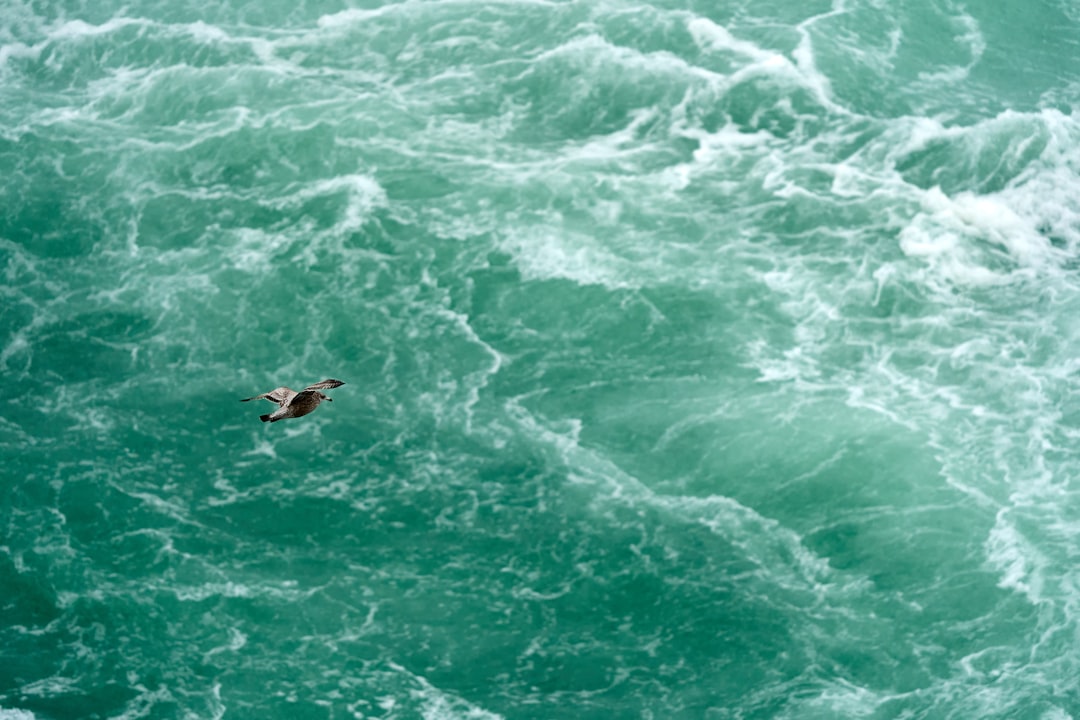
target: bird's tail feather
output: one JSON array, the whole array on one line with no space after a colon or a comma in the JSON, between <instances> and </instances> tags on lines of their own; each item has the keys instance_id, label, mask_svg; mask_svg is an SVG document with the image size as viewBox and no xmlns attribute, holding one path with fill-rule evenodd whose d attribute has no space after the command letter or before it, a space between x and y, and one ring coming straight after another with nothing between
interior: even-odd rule
<instances>
[{"instance_id":1,"label":"bird's tail feather","mask_svg":"<svg viewBox=\"0 0 1080 720\"><path fill-rule=\"evenodd\" d=\"M264 422L271 421L271 414L260 415L260 420Z\"/></svg>"}]
</instances>

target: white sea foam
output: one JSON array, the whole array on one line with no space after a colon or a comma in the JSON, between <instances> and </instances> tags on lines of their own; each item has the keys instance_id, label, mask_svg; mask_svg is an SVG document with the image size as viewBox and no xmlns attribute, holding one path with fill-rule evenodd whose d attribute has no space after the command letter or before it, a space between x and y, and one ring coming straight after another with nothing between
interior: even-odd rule
<instances>
[{"instance_id":1,"label":"white sea foam","mask_svg":"<svg viewBox=\"0 0 1080 720\"><path fill-rule=\"evenodd\" d=\"M703 80L719 80L723 77L710 70L689 63L684 59L668 51L642 52L632 48L614 44L598 34L591 33L572 38L539 54L533 61L541 66L552 61L562 61L585 70L611 66L646 77L669 76L676 78L697 78Z\"/></svg>"},{"instance_id":2,"label":"white sea foam","mask_svg":"<svg viewBox=\"0 0 1080 720\"><path fill-rule=\"evenodd\" d=\"M712 132L707 132L696 126L696 122L685 117L685 107L675 109L672 134L696 140L698 144L692 155L692 161L674 165L662 171L660 176L671 190L685 190L697 178L715 172L719 168L736 167L750 157L757 157L767 153L773 137L767 131L746 132L732 124L726 124ZM733 191L739 188L738 180L720 184ZM716 182L715 178L709 178L712 182Z\"/></svg>"},{"instance_id":3,"label":"white sea foam","mask_svg":"<svg viewBox=\"0 0 1080 720\"><path fill-rule=\"evenodd\" d=\"M817 66L814 50L811 28L816 24L845 11L842 3L838 3L830 10L807 19L800 23L797 27L800 34L800 41L792 53L797 67L807 86L814 94L818 102L824 107L834 112L844 115L848 114L846 108L833 101L833 94L830 80Z\"/></svg>"},{"instance_id":4,"label":"white sea foam","mask_svg":"<svg viewBox=\"0 0 1080 720\"><path fill-rule=\"evenodd\" d=\"M462 403L461 409L464 414L464 426L467 432L472 433L475 409L480 399L480 393L489 383L492 377L498 373L507 359L504 355L479 337L471 325L467 316L444 309L437 309L436 314L449 322L468 343L480 348L490 361L485 365L465 375L466 396Z\"/></svg>"},{"instance_id":5,"label":"white sea foam","mask_svg":"<svg viewBox=\"0 0 1080 720\"><path fill-rule=\"evenodd\" d=\"M19 689L21 695L28 696L47 697L78 692L77 679L55 675L34 682L22 684ZM103 629L99 626L94 629L99 632Z\"/></svg>"},{"instance_id":6,"label":"white sea foam","mask_svg":"<svg viewBox=\"0 0 1080 720\"><path fill-rule=\"evenodd\" d=\"M941 280L962 285L1004 284L1018 278L1057 275L1059 267L1074 260L1080 247L1080 203L1075 192L1080 186L1074 174L1076 124L1053 109L1026 114L1008 111L972 126L944 126L941 122L925 118L903 124L902 134L890 156L899 161L932 147L945 147L973 166L982 157L1001 156L1000 144L1007 145L998 167L1013 171L1013 178L1002 189L987 193L964 190L949 193L939 187L906 192L918 202L919 209L900 230L900 245L905 254L923 260ZM1063 240L1064 247L1054 247L1050 238Z\"/></svg>"},{"instance_id":7,"label":"white sea foam","mask_svg":"<svg viewBox=\"0 0 1080 720\"><path fill-rule=\"evenodd\" d=\"M853 684L845 679L838 679L827 683L813 696L807 698L805 693L796 693L800 697L790 706L776 716L779 719L801 720L801 718L816 717L870 718L875 715L882 704L888 699L888 695L883 696L880 692Z\"/></svg>"},{"instance_id":8,"label":"white sea foam","mask_svg":"<svg viewBox=\"0 0 1080 720\"><path fill-rule=\"evenodd\" d=\"M217 43L226 42L232 39L232 36L217 26L208 24L200 20L183 27L194 38L203 43Z\"/></svg>"},{"instance_id":9,"label":"white sea foam","mask_svg":"<svg viewBox=\"0 0 1080 720\"><path fill-rule=\"evenodd\" d=\"M365 24L372 20L401 10L398 4L389 4L371 10L352 8L321 16L317 21L317 27L328 30L345 30L354 25Z\"/></svg>"},{"instance_id":10,"label":"white sea foam","mask_svg":"<svg viewBox=\"0 0 1080 720\"><path fill-rule=\"evenodd\" d=\"M501 249L512 254L524 278L532 280L561 278L570 280L582 285L601 285L610 289L627 289L637 287L637 283L632 279L635 272L634 266L622 260L606 249L592 237L560 228L557 223L547 227L523 228L508 232L499 243Z\"/></svg>"},{"instance_id":11,"label":"white sea foam","mask_svg":"<svg viewBox=\"0 0 1080 720\"><path fill-rule=\"evenodd\" d=\"M737 39L724 27L707 18L701 17L694 17L687 22L687 28L695 42L700 46L712 50L728 50L743 56L755 62L778 67L791 64L780 54L766 50L751 42Z\"/></svg>"},{"instance_id":12,"label":"white sea foam","mask_svg":"<svg viewBox=\"0 0 1080 720\"><path fill-rule=\"evenodd\" d=\"M991 196L977 196L970 193L962 193L950 203L941 193L930 191L926 204L936 216L941 217L943 224L951 224L954 220L959 222L959 228L970 228L978 235L1005 248L1020 265L1038 267L1046 265L1051 253L1051 247L1045 238L1028 222L1022 219L1006 204L999 199Z\"/></svg>"},{"instance_id":13,"label":"white sea foam","mask_svg":"<svg viewBox=\"0 0 1080 720\"><path fill-rule=\"evenodd\" d=\"M743 365L755 369L759 374L757 382L765 383L797 381L804 385L820 377L820 372L815 359L810 352L804 352L804 348L800 346L779 350L762 339L758 339L747 344L745 350L749 360Z\"/></svg>"},{"instance_id":14,"label":"white sea foam","mask_svg":"<svg viewBox=\"0 0 1080 720\"><path fill-rule=\"evenodd\" d=\"M719 85L731 86L758 76L766 76L787 84L803 87L810 91L824 107L836 110L843 110L831 100L831 91L827 77L816 67L811 38L806 29L814 22L832 13L809 19L799 27L803 38L790 59L781 53L761 47L751 42L735 38L727 29L706 18L696 17L688 21L687 28L695 42L704 49L730 52L748 61L742 64Z\"/></svg>"},{"instance_id":15,"label":"white sea foam","mask_svg":"<svg viewBox=\"0 0 1080 720\"><path fill-rule=\"evenodd\" d=\"M1047 562L1043 555L1008 519L1009 508L1004 508L998 512L995 523L986 541L986 550L988 562L1000 573L999 586L1021 593L1033 604L1040 602L1043 598L1044 575Z\"/></svg>"},{"instance_id":16,"label":"white sea foam","mask_svg":"<svg viewBox=\"0 0 1080 720\"><path fill-rule=\"evenodd\" d=\"M294 241L290 234L282 232L269 232L259 228L240 228L228 234L235 239L235 244L229 256L234 266L243 271L255 274L266 274L275 267L275 259L284 251L291 247Z\"/></svg>"},{"instance_id":17,"label":"white sea foam","mask_svg":"<svg viewBox=\"0 0 1080 720\"><path fill-rule=\"evenodd\" d=\"M284 223L217 229L180 251L163 251L149 243L130 257L94 257L72 264L96 270L117 259L117 271L90 301L107 307L138 307L159 321L161 335L138 347L172 374L220 374L205 358L228 331L214 334L200 313L240 307L237 325L257 341L259 310L245 306L255 275L287 269L304 246L300 262L332 267L331 290L289 301L308 314L315 338L296 358L281 360L287 376L334 348L323 341L327 317L377 307L378 331L406 341L375 374L369 393L389 429L380 446L395 459L418 439L419 475L399 482L435 486L463 461L452 453L460 427L488 434L494 449L523 442L589 499L603 534L605 523L663 523L665 549L675 553L686 536L733 548L742 568L752 568L733 581L752 592L777 590L781 600L818 600L813 613L783 615L785 640L795 638L765 683L753 707L776 707L787 690L779 715L859 716L881 711L888 694L850 679L864 670L837 671L828 642L870 647L882 637L895 641L886 661L923 682L894 709L916 715L921 705L1003 712L1018 685L1041 687L1040 663L1061 662L1047 692L1067 692L1075 674L1069 651L1060 652L1075 629L1077 574L1070 569L1076 543L1070 448L1076 444L1068 399L1077 363L1070 339L1080 327L1058 308L1072 308L1080 253L1076 120L1057 111L1008 114L968 126L945 119L851 117L832 98L815 56L816 23L852 8L849 2L796 27L803 41L790 55L679 11L706 67L694 67L694 47L655 53L595 31L606 19L600 5L544 56L538 48L498 60L514 67L550 60L586 69L598 63L626 76L627 87L639 76L671 85L673 99L629 111L626 121L609 133L544 145L519 140L532 127L522 104L479 118L483 104L439 96L473 72L467 63L427 69L423 54L431 48L412 42L409 72L420 77L399 83L389 75L379 88L357 90L358 78L368 82L378 72L332 67L364 64L351 33L378 35L371 26L389 18L395 26L414 13L438 13L447 3L407 3L322 16L313 30L267 29L268 40L200 24L152 27L153 34L188 34L198 44L249 43L262 66L297 83L296 93L372 94L402 114L430 118L425 128L350 137L349 104L281 93L287 107L231 107L229 92L221 96L223 111L169 127L140 124L154 118L118 101L109 121L91 127L124 135L116 140L120 166L111 183L133 187L136 198L174 192L193 201L268 209ZM994 613L957 629L948 619L928 624L890 612L891 592L859 583L864 566L836 570L813 550L795 523L782 522L768 506L705 489L701 496L656 491L646 473L592 443L594 425L565 416L558 421L522 410L528 397L503 413L489 402L493 377L519 368L506 365L499 339L512 320L493 313L476 324L445 288L450 283L467 299L469 264L489 250L490 237L512 257L524 281L562 280L551 284L574 298L653 296L672 340L674 366L684 348L681 330L701 336L728 322L740 343L736 362L757 372L715 367L716 358L688 358L698 364L687 372L722 372L766 401L770 420L808 419L805 403L824 397L866 409L926 439L942 471L911 479L911 494L939 494L969 502L984 529L982 570L994 573L1007 609L1026 600L1039 605L1037 618L1009 618L1018 646L969 653ZM335 150L353 158L368 158L375 147L382 172L416 168L446 177L455 187L429 203L390 199L377 182L384 177L360 162L344 176L285 185L224 189L213 142L334 123ZM311 473L295 483L280 480L254 487L243 478L256 466L291 458L287 447L240 431L225 464L200 459L219 498L193 500L213 507L215 518L228 517L225 503L278 493L351 501L364 510L387 500L369 484L356 490L356 465L341 474ZM46 416L79 411L80 423L70 430L108 439L123 435L134 419L92 383L52 388L37 409ZM635 419L663 431L657 451L691 444L741 407L711 387L694 400L664 398L664 419ZM381 686L367 697L378 698L385 714L490 718L496 715L395 665L405 691L391 694ZM785 133L707 116L736 82L783 89L774 107L786 121L810 116L809 128ZM190 68L114 68L86 88L91 101L157 93L163 108L183 100L168 92ZM307 606L301 585L266 585L254 575L213 575L215 583L194 581L176 591L183 601L232 597ZM410 233L377 262L398 273L355 284L365 268L337 260L359 256L367 221L384 212L409 214ZM62 316L82 296L71 295L51 261L39 261L41 277L18 276L22 256L8 255L8 283L37 287L28 317ZM74 531L58 513L31 543L61 581L87 558L86 543L68 544ZM930 614L961 596L935 568L908 569L897 595L916 591ZM464 510L444 511L433 524L456 541L483 522L484 487L461 485ZM948 178L951 160L980 166L1004 137L995 191L974 190L984 176L927 189L927 178ZM69 138L106 104L34 111L38 129ZM853 445L839 443L812 458L790 459L792 484L847 466ZM657 676L657 690L680 702L707 680L709 669L666 664ZM41 324L15 331L0 352L0 366L31 371ZM54 30L48 42L104 46L107 36L130 27L69 23ZM573 581L505 587L507 607L572 593ZM235 628L194 649L224 664L251 650ZM134 493L156 517L191 516L184 500ZM465 249L448 264L410 255L430 253L430 237L451 238ZM21 57L36 57L48 43L0 47L0 66L22 67ZM693 319L676 317L681 299L726 311L692 325ZM950 24L973 58L991 51L979 45L978 25ZM283 429L289 439L318 437L325 418ZM446 433L435 450L426 445L419 425L433 419ZM701 474L718 469L724 450L702 444ZM174 553L169 534L157 529L117 535L160 538L163 552ZM651 657L667 629L638 630ZM784 665L808 660L811 668L787 687ZM377 569L364 592L379 592L378 582L394 583L393 568ZM537 336L514 337L518 346L547 359ZM453 368L412 349L435 343ZM245 548L280 553L282 546L245 538ZM1006 294L1032 277L1030 302ZM923 76L927 83L958 79L967 69ZM57 177L72 183L77 162L57 164ZM172 359L153 348L166 342L188 347ZM59 590L60 603L68 610L86 597ZM221 717L220 685L203 711ZM510 185L519 192L494 199L474 197ZM127 467L135 477L156 478L154 466ZM905 51L898 28L880 41ZM867 440L859 431L837 426L852 443ZM386 603L389 630L400 618L392 601ZM967 292L980 285L1002 285L1000 293ZM970 549L970 532L953 548L959 556ZM60 488L72 471L57 470L52 488ZM863 513L863 507L839 504L833 512ZM632 291L666 282L665 293ZM674 237L695 223L700 236ZM367 468L383 462L352 453ZM224 70L201 72L203 79L223 77ZM296 163L284 184L304 174ZM170 173L192 171L189 179L171 180ZM144 706L132 702L126 711L136 717ZM320 66L320 52L340 53ZM17 141L23 130L0 130ZM509 674L504 699L515 694Z\"/></svg>"},{"instance_id":18,"label":"white sea foam","mask_svg":"<svg viewBox=\"0 0 1080 720\"><path fill-rule=\"evenodd\" d=\"M246 646L248 640L248 636L235 627L228 628L229 636L229 640L226 644L212 648L203 654L204 662L209 658L220 653L235 652Z\"/></svg>"},{"instance_id":19,"label":"white sea foam","mask_svg":"<svg viewBox=\"0 0 1080 720\"><path fill-rule=\"evenodd\" d=\"M9 59L33 59L38 57L42 48L41 46L30 46L23 43L13 42L0 45L0 71L6 71ZM5 130L5 135L10 130Z\"/></svg>"},{"instance_id":20,"label":"white sea foam","mask_svg":"<svg viewBox=\"0 0 1080 720\"><path fill-rule=\"evenodd\" d=\"M387 198L385 191L372 177L364 174L348 174L317 180L294 189L275 203L287 206L294 206L315 198L344 194L347 198L346 205L334 227L336 233L347 233L355 231L362 227L375 209L386 206Z\"/></svg>"},{"instance_id":21,"label":"white sea foam","mask_svg":"<svg viewBox=\"0 0 1080 720\"><path fill-rule=\"evenodd\" d=\"M257 586L253 586L242 583L229 581L216 583L207 583L197 586L166 585L163 589L176 595L177 599L188 602L199 602L213 597L237 598L268 597L289 602L297 602L310 597L317 589L298 589L296 581L281 581L272 585L267 583Z\"/></svg>"},{"instance_id":22,"label":"white sea foam","mask_svg":"<svg viewBox=\"0 0 1080 720\"><path fill-rule=\"evenodd\" d=\"M1008 282L1013 274L1044 270L1054 265L1055 250L1030 222L1023 219L998 197L963 193L951 198L935 187L921 195L922 209L900 233L900 248L910 257L922 259L944 279L962 285L987 285ZM1012 263L1003 269L988 266L992 258L986 251L986 243L1003 249Z\"/></svg>"},{"instance_id":23,"label":"white sea foam","mask_svg":"<svg viewBox=\"0 0 1080 720\"><path fill-rule=\"evenodd\" d=\"M417 674L394 662L389 662L388 666L395 672L403 676L411 687L409 693L420 705L420 713L424 720L501 720L502 716L491 712L458 696L451 692L438 688L421 675ZM397 705L395 700L389 696L380 700L380 705L384 707Z\"/></svg>"},{"instance_id":24,"label":"white sea foam","mask_svg":"<svg viewBox=\"0 0 1080 720\"><path fill-rule=\"evenodd\" d=\"M119 17L108 20L100 25L94 25L81 20L71 20L62 23L51 31L49 36L53 39L66 40L105 35L130 26L145 26L149 22L139 19Z\"/></svg>"},{"instance_id":25,"label":"white sea foam","mask_svg":"<svg viewBox=\"0 0 1080 720\"><path fill-rule=\"evenodd\" d=\"M32 712L18 709L8 709L0 708L0 720L36 720L36 716Z\"/></svg>"}]
</instances>

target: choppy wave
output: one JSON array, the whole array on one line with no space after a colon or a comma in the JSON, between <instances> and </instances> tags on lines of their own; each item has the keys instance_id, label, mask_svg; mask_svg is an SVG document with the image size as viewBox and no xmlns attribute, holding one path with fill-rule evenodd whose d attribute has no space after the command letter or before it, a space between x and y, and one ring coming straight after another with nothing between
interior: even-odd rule
<instances>
[{"instance_id":1,"label":"choppy wave","mask_svg":"<svg viewBox=\"0 0 1080 720\"><path fill-rule=\"evenodd\" d=\"M3 459L11 480L0 501L0 586L6 590L0 717L34 717L552 717L1070 717L1078 713L1076 473L1080 415L1073 408L1080 229L1075 75L1062 60L1074 51L1075 11L1048 1L1016 14L953 3L757 3L444 2L104 4L79 9L14 2L0 28L0 266ZM240 396L328 376L346 379L333 404L300 422L263 427Z\"/></svg>"}]
</instances>

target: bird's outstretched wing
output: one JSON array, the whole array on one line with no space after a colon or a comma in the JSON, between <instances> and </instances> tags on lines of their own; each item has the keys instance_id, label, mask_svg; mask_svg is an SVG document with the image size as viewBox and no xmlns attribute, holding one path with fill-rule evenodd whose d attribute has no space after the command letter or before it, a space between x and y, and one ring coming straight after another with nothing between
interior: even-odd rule
<instances>
[{"instance_id":1,"label":"bird's outstretched wing","mask_svg":"<svg viewBox=\"0 0 1080 720\"><path fill-rule=\"evenodd\" d=\"M332 379L327 379L311 385L305 388L303 392L318 390L335 388L345 384L343 381Z\"/></svg>"},{"instance_id":2,"label":"bird's outstretched wing","mask_svg":"<svg viewBox=\"0 0 1080 720\"><path fill-rule=\"evenodd\" d=\"M285 386L281 386L269 392L241 400L244 402L261 399L266 399L281 406L288 404L298 393Z\"/></svg>"}]
</instances>

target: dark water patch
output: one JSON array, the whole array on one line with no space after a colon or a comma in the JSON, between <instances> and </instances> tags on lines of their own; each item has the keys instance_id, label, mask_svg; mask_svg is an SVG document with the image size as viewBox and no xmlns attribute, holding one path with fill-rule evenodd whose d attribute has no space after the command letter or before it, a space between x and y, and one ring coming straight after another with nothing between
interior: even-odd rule
<instances>
[{"instance_id":1,"label":"dark water patch","mask_svg":"<svg viewBox=\"0 0 1080 720\"><path fill-rule=\"evenodd\" d=\"M224 216L233 217L233 211L222 209L216 211L206 206L217 204L179 195L160 195L147 200L139 211L136 243L140 246L147 246L170 250L175 250L194 246L210 225L220 223Z\"/></svg>"},{"instance_id":2,"label":"dark water patch","mask_svg":"<svg viewBox=\"0 0 1080 720\"><path fill-rule=\"evenodd\" d=\"M336 545L348 541L351 536L363 530L364 524L350 504L336 499L298 496L293 498L283 494L282 497L266 496L205 510L202 514L203 521L242 536L268 540L281 544L303 546L329 541Z\"/></svg>"},{"instance_id":3,"label":"dark water patch","mask_svg":"<svg viewBox=\"0 0 1080 720\"><path fill-rule=\"evenodd\" d=\"M49 333L38 339L34 346L34 354L30 364L33 371L62 379L66 382L83 382L99 377L110 376L117 368L127 365L130 358L130 352L124 348L110 347L80 333L69 334L57 333Z\"/></svg>"},{"instance_id":4,"label":"dark water patch","mask_svg":"<svg viewBox=\"0 0 1080 720\"><path fill-rule=\"evenodd\" d=\"M414 638L411 650L398 657L437 685L473 699L489 710L509 713L515 708L530 717L570 710L597 718L626 702L645 702L653 676L646 668L667 667L673 671L664 684L669 688L692 687L708 681L713 702L723 703L744 688L765 681L758 668L786 645L785 619L767 605L739 595L721 575L702 570L694 543L669 548L644 539L635 529L600 534L587 530L597 520L582 518L581 511L562 504L553 515L530 513L518 516L527 524L520 531L532 538L529 552L498 559L501 542L480 553L454 545L446 548L462 571L457 582L473 588L476 577L488 576L504 562L500 583L512 580L514 591L493 594L492 619L476 618L483 631L485 652L475 658L462 645L451 642L443 626L471 610L457 594L442 595L425 581L409 589L405 600L386 607L385 622ZM532 696L537 705L532 714L502 694L507 690ZM701 548L711 567L727 562L712 542ZM536 519L564 517L550 528L534 525ZM513 667L492 661L498 657L518 657ZM657 566L643 565L642 550L656 558ZM748 653L756 659L752 666L744 662ZM482 592L493 592L491 583L485 583ZM448 581L451 577L445 569L439 573ZM669 584L665 577L682 578ZM690 579L706 572L699 582Z\"/></svg>"},{"instance_id":5,"label":"dark water patch","mask_svg":"<svg viewBox=\"0 0 1080 720\"><path fill-rule=\"evenodd\" d=\"M89 337L112 342L137 341L147 338L153 326L152 320L145 315L134 312L118 310L103 310L94 312L80 313L71 319L49 327L57 333L84 334Z\"/></svg>"},{"instance_id":6,"label":"dark water patch","mask_svg":"<svg viewBox=\"0 0 1080 720\"><path fill-rule=\"evenodd\" d=\"M407 202L434 200L451 195L462 190L455 181L444 175L421 167L404 169L398 171L392 170L379 173L379 181L391 201Z\"/></svg>"},{"instance_id":7,"label":"dark water patch","mask_svg":"<svg viewBox=\"0 0 1080 720\"><path fill-rule=\"evenodd\" d=\"M30 626L42 626L59 617L60 611L55 590L45 577L32 570L19 571L9 555L5 554L0 557L0 585L6 589L2 608L5 618L11 625Z\"/></svg>"},{"instance_id":8,"label":"dark water patch","mask_svg":"<svg viewBox=\"0 0 1080 720\"><path fill-rule=\"evenodd\" d=\"M0 631L0 699L6 711L14 707L27 708L25 690L26 686L41 679L54 677L60 669L62 661L51 638L38 633L32 634L23 632L22 628L14 627ZM72 719L81 715L71 715ZM43 720L49 720L47 715Z\"/></svg>"},{"instance_id":9,"label":"dark water patch","mask_svg":"<svg viewBox=\"0 0 1080 720\"><path fill-rule=\"evenodd\" d=\"M84 382L97 377L110 376L121 368L132 366L132 349L149 335L152 320L140 314L120 311L100 311L80 314L69 319L50 325L34 334L30 364L33 371L62 379L66 382Z\"/></svg>"},{"instance_id":10,"label":"dark water patch","mask_svg":"<svg viewBox=\"0 0 1080 720\"><path fill-rule=\"evenodd\" d=\"M71 477L64 480L58 499L57 508L65 518L73 540L77 542L81 550L89 553L97 561L107 566L119 562L113 550L113 539L125 531L142 529L160 523L154 512L148 512L142 502L128 494L118 490L105 480L107 470L103 467L98 473L87 478Z\"/></svg>"},{"instance_id":11,"label":"dark water patch","mask_svg":"<svg viewBox=\"0 0 1080 720\"><path fill-rule=\"evenodd\" d=\"M66 624L51 630L47 636L60 652L79 648L81 658L73 665L64 665L52 679L56 681L54 686L32 694L24 692L13 693L19 706L52 718L105 718L117 716L138 693L127 677L127 671L138 664L142 653L138 647L142 639L162 630L151 621L147 628L147 620L132 603L107 604L100 601L80 598L68 609Z\"/></svg>"},{"instance_id":12,"label":"dark water patch","mask_svg":"<svg viewBox=\"0 0 1080 720\"><path fill-rule=\"evenodd\" d=\"M64 177L54 169L48 170L38 167L31 173L29 182L7 187L5 209L0 216L0 236L16 243L39 257L63 259L87 256L101 243L109 231L102 225L99 214L84 202L85 178Z\"/></svg>"}]
</instances>

